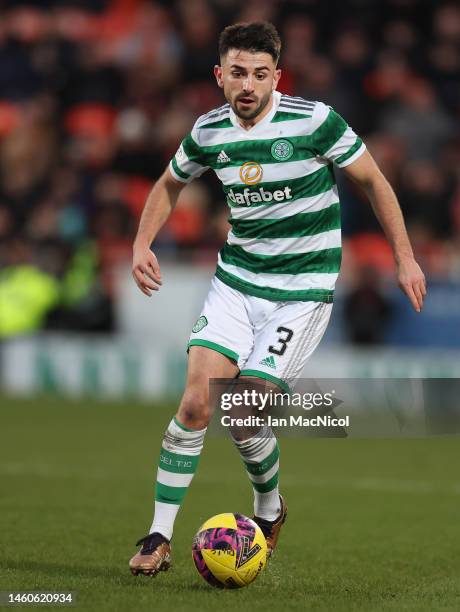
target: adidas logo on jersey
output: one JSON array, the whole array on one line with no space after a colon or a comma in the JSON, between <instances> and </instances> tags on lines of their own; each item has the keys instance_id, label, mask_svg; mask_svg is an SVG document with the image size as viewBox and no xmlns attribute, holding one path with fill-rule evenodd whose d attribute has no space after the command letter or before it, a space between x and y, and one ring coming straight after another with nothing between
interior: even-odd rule
<instances>
[{"instance_id":1,"label":"adidas logo on jersey","mask_svg":"<svg viewBox=\"0 0 460 612\"><path fill-rule=\"evenodd\" d=\"M226 163L231 161L229 157L227 155L224 150L221 150L221 151L217 157L217 163Z\"/></svg>"},{"instance_id":2,"label":"adidas logo on jersey","mask_svg":"<svg viewBox=\"0 0 460 612\"><path fill-rule=\"evenodd\" d=\"M273 356L267 356L267 357L262 360L261 359L260 365L264 365L273 369L276 369L276 365L275 360Z\"/></svg>"},{"instance_id":3,"label":"adidas logo on jersey","mask_svg":"<svg viewBox=\"0 0 460 612\"><path fill-rule=\"evenodd\" d=\"M287 200L292 199L292 189L288 186L283 189L279 189L274 191L269 191L261 187L257 190L252 190L245 188L241 193L235 193L232 188L228 193L228 197L232 202L249 206L253 203L264 202L269 202L273 201L280 202Z\"/></svg>"}]
</instances>

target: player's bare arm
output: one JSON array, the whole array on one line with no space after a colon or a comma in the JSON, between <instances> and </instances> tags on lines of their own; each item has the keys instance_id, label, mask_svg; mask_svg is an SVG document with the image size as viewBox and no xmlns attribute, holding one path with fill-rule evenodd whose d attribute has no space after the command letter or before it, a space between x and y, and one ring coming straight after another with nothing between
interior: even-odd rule
<instances>
[{"instance_id":1,"label":"player's bare arm","mask_svg":"<svg viewBox=\"0 0 460 612\"><path fill-rule=\"evenodd\" d=\"M426 293L426 284L424 274L415 259L398 201L392 188L378 167L371 155L366 151L363 155L343 169L347 176L360 185L365 191L370 201L377 218L383 229L392 249L397 268L397 276L399 286L409 299L413 307L417 312L421 311Z\"/></svg>"},{"instance_id":2,"label":"player's bare arm","mask_svg":"<svg viewBox=\"0 0 460 612\"><path fill-rule=\"evenodd\" d=\"M138 231L133 246L133 257L132 272L134 280L141 291L148 296L152 296L151 291L157 291L162 283L160 266L156 257L149 247L174 208L184 184L175 179L167 168L164 173L155 184L148 197L142 213Z\"/></svg>"}]
</instances>

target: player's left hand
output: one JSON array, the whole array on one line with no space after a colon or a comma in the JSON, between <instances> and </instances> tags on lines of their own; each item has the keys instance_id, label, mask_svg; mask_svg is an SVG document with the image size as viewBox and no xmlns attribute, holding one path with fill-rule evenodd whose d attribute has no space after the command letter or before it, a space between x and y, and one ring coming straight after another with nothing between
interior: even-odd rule
<instances>
[{"instance_id":1,"label":"player's left hand","mask_svg":"<svg viewBox=\"0 0 460 612\"><path fill-rule=\"evenodd\" d=\"M420 267L413 257L407 257L399 260L397 266L397 274L399 287L407 296L416 312L421 312L426 294L426 284L425 277Z\"/></svg>"}]
</instances>

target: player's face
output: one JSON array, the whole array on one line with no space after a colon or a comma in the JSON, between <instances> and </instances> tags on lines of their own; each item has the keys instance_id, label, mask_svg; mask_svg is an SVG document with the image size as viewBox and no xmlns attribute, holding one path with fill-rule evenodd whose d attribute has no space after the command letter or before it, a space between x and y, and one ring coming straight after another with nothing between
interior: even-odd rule
<instances>
[{"instance_id":1,"label":"player's face","mask_svg":"<svg viewBox=\"0 0 460 612\"><path fill-rule=\"evenodd\" d=\"M230 49L226 55L221 58L221 66L215 66L214 71L218 85L223 88L225 97L231 106L236 115L244 121L251 121L257 118L261 118L269 109L267 106L271 99L272 92L276 87L280 77L281 71L276 69L276 65L270 53L260 52L253 53L245 50Z\"/></svg>"}]
</instances>

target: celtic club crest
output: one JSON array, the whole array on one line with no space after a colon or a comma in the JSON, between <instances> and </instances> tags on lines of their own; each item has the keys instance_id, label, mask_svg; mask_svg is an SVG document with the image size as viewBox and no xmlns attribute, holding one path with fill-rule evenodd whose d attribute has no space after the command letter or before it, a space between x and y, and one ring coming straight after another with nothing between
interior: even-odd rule
<instances>
[{"instance_id":1,"label":"celtic club crest","mask_svg":"<svg viewBox=\"0 0 460 612\"><path fill-rule=\"evenodd\" d=\"M289 140L281 139L274 142L271 147L271 153L274 158L279 161L285 161L291 158L293 154L294 150L293 146Z\"/></svg>"},{"instance_id":2,"label":"celtic club crest","mask_svg":"<svg viewBox=\"0 0 460 612\"><path fill-rule=\"evenodd\" d=\"M203 329L208 323L206 316L202 315L201 315L196 322L192 328L192 333L197 333Z\"/></svg>"}]
</instances>

